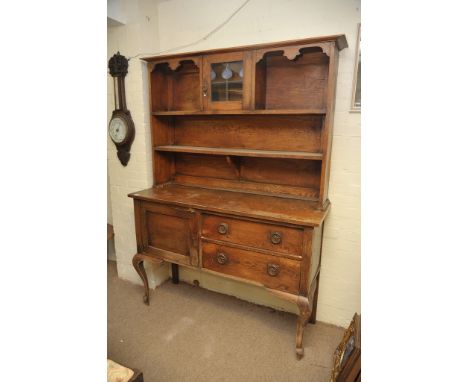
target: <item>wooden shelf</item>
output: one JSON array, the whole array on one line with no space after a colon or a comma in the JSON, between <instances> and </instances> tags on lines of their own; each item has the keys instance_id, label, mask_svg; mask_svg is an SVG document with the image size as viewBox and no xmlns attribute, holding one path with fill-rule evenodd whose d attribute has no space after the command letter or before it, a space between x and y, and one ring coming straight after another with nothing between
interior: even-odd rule
<instances>
[{"instance_id":1,"label":"wooden shelf","mask_svg":"<svg viewBox=\"0 0 468 382\"><path fill-rule=\"evenodd\" d=\"M202 154L216 155L239 156L253 157L274 158L294 159L317 160L322 160L322 153L314 153L294 151L278 151L262 150L248 149L226 148L203 147L195 146L167 145L165 146L157 146L153 148L157 151Z\"/></svg>"},{"instance_id":2,"label":"wooden shelf","mask_svg":"<svg viewBox=\"0 0 468 382\"><path fill-rule=\"evenodd\" d=\"M210 110L202 111L198 110L170 111L161 111L153 112L152 115L157 116L166 116L189 115L256 115L254 114L262 115L266 114L275 115L316 115L322 115L326 114L326 109L260 109L256 110Z\"/></svg>"},{"instance_id":3,"label":"wooden shelf","mask_svg":"<svg viewBox=\"0 0 468 382\"><path fill-rule=\"evenodd\" d=\"M247 217L266 219L279 222L309 226L319 226L325 218L329 210L329 203L327 202L322 210L317 201L302 200L237 192L179 185L175 183L169 183L127 195L138 200L153 202L161 202L185 207L196 208L203 210Z\"/></svg>"}]
</instances>

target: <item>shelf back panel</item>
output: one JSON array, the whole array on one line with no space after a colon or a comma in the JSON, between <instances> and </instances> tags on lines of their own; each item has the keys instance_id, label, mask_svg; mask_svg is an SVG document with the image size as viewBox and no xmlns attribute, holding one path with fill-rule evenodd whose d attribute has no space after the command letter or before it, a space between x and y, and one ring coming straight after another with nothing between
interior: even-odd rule
<instances>
[{"instance_id":1,"label":"shelf back panel","mask_svg":"<svg viewBox=\"0 0 468 382\"><path fill-rule=\"evenodd\" d=\"M284 56L276 53L268 54L257 64L256 71L256 107L268 109L292 109L315 108L326 108L327 94L328 70L329 60L326 54L319 52L309 52L305 49L302 54L291 60Z\"/></svg>"},{"instance_id":2,"label":"shelf back panel","mask_svg":"<svg viewBox=\"0 0 468 382\"><path fill-rule=\"evenodd\" d=\"M170 69L167 63L160 64L156 65L151 75L152 107L152 111L184 111L201 110L201 98L200 70L191 59L181 62L179 67L175 70Z\"/></svg>"},{"instance_id":3,"label":"shelf back panel","mask_svg":"<svg viewBox=\"0 0 468 382\"><path fill-rule=\"evenodd\" d=\"M322 117L310 115L294 115L290 116L274 115L230 115L228 116L196 116L174 117L174 144L179 145L210 147L239 148L247 149L316 152L321 152Z\"/></svg>"},{"instance_id":4,"label":"shelf back panel","mask_svg":"<svg viewBox=\"0 0 468 382\"><path fill-rule=\"evenodd\" d=\"M288 195L303 198L317 198L320 186L320 161L290 160L281 159L244 157L232 159L232 157L177 153L173 154L175 159L175 179L177 183L215 188L227 188L242 191L260 192L260 193Z\"/></svg>"}]
</instances>

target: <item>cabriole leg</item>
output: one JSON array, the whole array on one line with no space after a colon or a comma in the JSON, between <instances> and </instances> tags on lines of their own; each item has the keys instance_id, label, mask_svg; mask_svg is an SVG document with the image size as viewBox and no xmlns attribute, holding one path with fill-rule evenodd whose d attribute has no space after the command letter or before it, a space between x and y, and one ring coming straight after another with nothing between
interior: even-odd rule
<instances>
[{"instance_id":1,"label":"cabriole leg","mask_svg":"<svg viewBox=\"0 0 468 382\"><path fill-rule=\"evenodd\" d=\"M146 272L144 266L144 256L138 253L134 255L132 262L135 269L141 278L144 284L144 290L145 294L144 295L143 300L145 304L149 305L149 286Z\"/></svg>"},{"instance_id":2,"label":"cabriole leg","mask_svg":"<svg viewBox=\"0 0 468 382\"><path fill-rule=\"evenodd\" d=\"M299 360L304 356L303 340L304 330L307 323L311 314L311 307L307 298L300 296L298 299L297 304L299 308L299 316L297 320L296 329L296 354Z\"/></svg>"}]
</instances>

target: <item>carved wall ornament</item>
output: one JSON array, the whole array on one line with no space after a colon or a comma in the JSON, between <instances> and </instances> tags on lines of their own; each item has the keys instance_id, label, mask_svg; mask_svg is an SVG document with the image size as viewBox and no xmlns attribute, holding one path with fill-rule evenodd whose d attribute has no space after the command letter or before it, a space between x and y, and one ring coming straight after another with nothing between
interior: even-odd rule
<instances>
[{"instance_id":1,"label":"carved wall ornament","mask_svg":"<svg viewBox=\"0 0 468 382\"><path fill-rule=\"evenodd\" d=\"M125 77L128 72L128 61L126 57L121 55L120 56L120 52L115 53L110 59L108 63L109 72L112 77Z\"/></svg>"},{"instance_id":2,"label":"carved wall ornament","mask_svg":"<svg viewBox=\"0 0 468 382\"><path fill-rule=\"evenodd\" d=\"M126 106L125 77L128 72L128 59L118 52L110 58L108 64L109 72L114 80L114 97L115 107L108 128L108 132L110 137L117 149L117 156L123 166L127 165L130 158L130 151L135 135L135 127L130 112Z\"/></svg>"}]
</instances>

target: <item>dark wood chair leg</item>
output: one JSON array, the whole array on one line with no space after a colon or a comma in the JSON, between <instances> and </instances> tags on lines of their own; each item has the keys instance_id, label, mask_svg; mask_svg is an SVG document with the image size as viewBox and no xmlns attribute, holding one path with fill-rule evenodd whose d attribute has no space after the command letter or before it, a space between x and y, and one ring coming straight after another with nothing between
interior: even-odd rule
<instances>
[{"instance_id":1,"label":"dark wood chair leg","mask_svg":"<svg viewBox=\"0 0 468 382\"><path fill-rule=\"evenodd\" d=\"M172 263L171 265L172 271L172 283L177 284L179 283L179 265L177 264Z\"/></svg>"},{"instance_id":2,"label":"dark wood chair leg","mask_svg":"<svg viewBox=\"0 0 468 382\"><path fill-rule=\"evenodd\" d=\"M146 272L144 266L144 256L138 253L134 255L132 262L135 269L141 278L144 284L144 291L145 293L143 297L143 300L145 304L149 305L149 286Z\"/></svg>"},{"instance_id":3,"label":"dark wood chair leg","mask_svg":"<svg viewBox=\"0 0 468 382\"><path fill-rule=\"evenodd\" d=\"M320 273L319 271L319 273L317 276L316 283L316 287L314 293L312 304L312 311L309 319L309 323L313 324L317 323L316 322L317 304L319 287Z\"/></svg>"}]
</instances>

